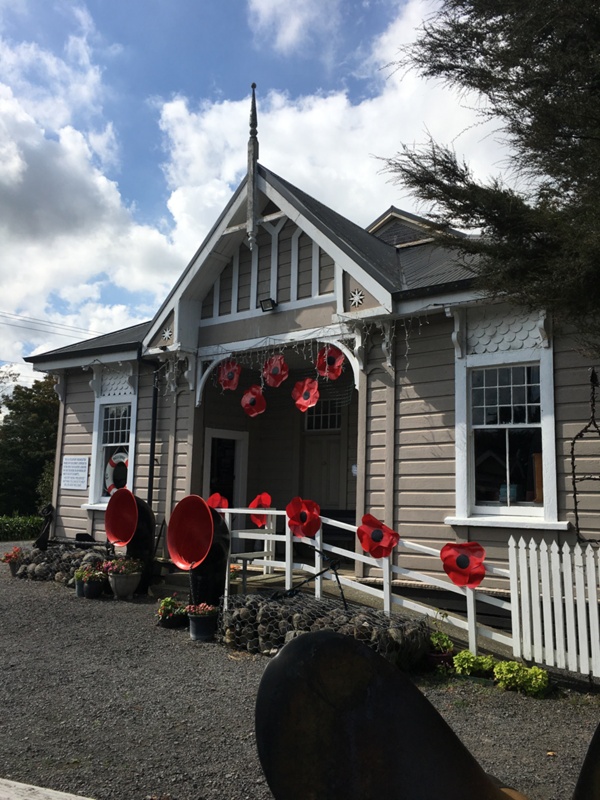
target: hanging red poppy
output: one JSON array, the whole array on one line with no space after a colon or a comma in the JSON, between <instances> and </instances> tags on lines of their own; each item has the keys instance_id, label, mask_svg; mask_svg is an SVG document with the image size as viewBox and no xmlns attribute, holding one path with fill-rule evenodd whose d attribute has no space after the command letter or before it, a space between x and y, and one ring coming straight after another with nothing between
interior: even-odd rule
<instances>
[{"instance_id":1,"label":"hanging red poppy","mask_svg":"<svg viewBox=\"0 0 600 800\"><path fill-rule=\"evenodd\" d=\"M253 501L249 504L249 508L257 509L260 508L271 508L272 497L266 491L256 496ZM251 520L258 528L266 526L267 516L265 515L253 514L249 516Z\"/></svg>"},{"instance_id":2,"label":"hanging red poppy","mask_svg":"<svg viewBox=\"0 0 600 800\"><path fill-rule=\"evenodd\" d=\"M260 385L253 385L243 394L241 402L242 407L248 416L254 417L262 413L266 410L266 402L262 393L262 389Z\"/></svg>"},{"instance_id":3,"label":"hanging red poppy","mask_svg":"<svg viewBox=\"0 0 600 800\"><path fill-rule=\"evenodd\" d=\"M331 380L336 380L341 374L345 358L341 350L335 346L328 344L319 350L317 357L316 366L317 372L320 376L325 377Z\"/></svg>"},{"instance_id":4,"label":"hanging red poppy","mask_svg":"<svg viewBox=\"0 0 600 800\"><path fill-rule=\"evenodd\" d=\"M484 562L486 555L485 549L478 542L469 542L465 543L448 543L440 550L440 557L443 563L443 568L454 584L458 586L465 586L469 588L474 588L478 586L485 576L485 567Z\"/></svg>"},{"instance_id":5,"label":"hanging red poppy","mask_svg":"<svg viewBox=\"0 0 600 800\"><path fill-rule=\"evenodd\" d=\"M283 354L278 354L272 356L266 360L263 369L263 376L266 384L271 387L277 388L289 377L289 368L285 361Z\"/></svg>"},{"instance_id":6,"label":"hanging red poppy","mask_svg":"<svg viewBox=\"0 0 600 800\"><path fill-rule=\"evenodd\" d=\"M236 390L238 385L239 379L241 372L241 366L234 360L228 360L220 364L219 369L219 375L218 379L219 383L224 390Z\"/></svg>"},{"instance_id":7,"label":"hanging red poppy","mask_svg":"<svg viewBox=\"0 0 600 800\"><path fill-rule=\"evenodd\" d=\"M308 378L296 383L292 392L292 397L298 409L304 413L309 408L316 405L319 399L318 381L314 379Z\"/></svg>"},{"instance_id":8,"label":"hanging red poppy","mask_svg":"<svg viewBox=\"0 0 600 800\"><path fill-rule=\"evenodd\" d=\"M217 509L217 508L221 508L225 509L229 508L229 502L227 498L218 493L213 493L207 498L206 502L209 507Z\"/></svg>"},{"instance_id":9,"label":"hanging red poppy","mask_svg":"<svg viewBox=\"0 0 600 800\"><path fill-rule=\"evenodd\" d=\"M357 535L363 550L367 552L376 559L387 558L393 549L398 543L400 538L398 533L389 528L372 515L368 514L362 517L362 524L357 530Z\"/></svg>"},{"instance_id":10,"label":"hanging red poppy","mask_svg":"<svg viewBox=\"0 0 600 800\"><path fill-rule=\"evenodd\" d=\"M320 514L320 506L313 501L295 497L290 502L286 507L286 511L288 518L288 525L294 536L301 538L305 537L314 538L321 525Z\"/></svg>"}]
</instances>

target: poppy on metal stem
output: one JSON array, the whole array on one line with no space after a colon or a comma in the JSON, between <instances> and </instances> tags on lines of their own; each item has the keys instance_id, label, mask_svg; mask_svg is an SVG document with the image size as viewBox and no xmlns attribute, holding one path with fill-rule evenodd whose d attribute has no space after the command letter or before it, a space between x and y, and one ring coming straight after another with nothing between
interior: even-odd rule
<instances>
[{"instance_id":1,"label":"poppy on metal stem","mask_svg":"<svg viewBox=\"0 0 600 800\"><path fill-rule=\"evenodd\" d=\"M454 584L458 586L465 586L469 588L476 588L481 582L485 576L485 567L484 562L486 555L485 549L478 542L469 542L465 543L448 543L440 550L440 557L443 563L443 568Z\"/></svg>"},{"instance_id":2,"label":"poppy on metal stem","mask_svg":"<svg viewBox=\"0 0 600 800\"><path fill-rule=\"evenodd\" d=\"M292 392L292 397L297 407L300 411L305 412L311 407L315 406L319 399L319 394L318 383L316 379L307 378L296 383Z\"/></svg>"},{"instance_id":3,"label":"poppy on metal stem","mask_svg":"<svg viewBox=\"0 0 600 800\"><path fill-rule=\"evenodd\" d=\"M219 383L224 390L233 390L237 389L238 384L241 371L241 366L234 360L230 359L220 364L219 369L219 375L218 379Z\"/></svg>"},{"instance_id":4,"label":"poppy on metal stem","mask_svg":"<svg viewBox=\"0 0 600 800\"><path fill-rule=\"evenodd\" d=\"M218 493L213 493L207 498L206 502L209 507L217 509L220 508L225 509L229 508L229 503L228 499L224 496Z\"/></svg>"},{"instance_id":5,"label":"poppy on metal stem","mask_svg":"<svg viewBox=\"0 0 600 800\"><path fill-rule=\"evenodd\" d=\"M289 377L289 368L285 361L283 354L276 354L267 359L263 367L263 377L266 384L271 387L277 388Z\"/></svg>"},{"instance_id":6,"label":"poppy on metal stem","mask_svg":"<svg viewBox=\"0 0 600 800\"><path fill-rule=\"evenodd\" d=\"M248 507L253 509L264 508L271 508L272 499L269 493L263 492L256 496L252 502L250 503ZM266 526L267 516L263 514L253 514L249 516L251 520L258 528Z\"/></svg>"},{"instance_id":7,"label":"poppy on metal stem","mask_svg":"<svg viewBox=\"0 0 600 800\"><path fill-rule=\"evenodd\" d=\"M266 408L266 401L263 395L261 385L253 385L243 394L241 401L241 405L246 414L251 417L254 417L264 412Z\"/></svg>"},{"instance_id":8,"label":"poppy on metal stem","mask_svg":"<svg viewBox=\"0 0 600 800\"><path fill-rule=\"evenodd\" d=\"M385 525L372 515L368 514L363 516L361 525L357 530L357 536L363 549L377 559L388 557L393 549L398 543L400 539L399 534Z\"/></svg>"},{"instance_id":9,"label":"poppy on metal stem","mask_svg":"<svg viewBox=\"0 0 600 800\"><path fill-rule=\"evenodd\" d=\"M325 377L331 380L336 380L341 374L345 358L344 354L338 347L328 344L319 350L317 357L316 366L317 372L320 376Z\"/></svg>"},{"instance_id":10,"label":"poppy on metal stem","mask_svg":"<svg viewBox=\"0 0 600 800\"><path fill-rule=\"evenodd\" d=\"M314 538L321 525L320 512L320 507L316 502L309 500L305 500L300 497L295 497L289 503L286 508L286 513L288 517L288 525L294 536L301 538L305 537L310 538Z\"/></svg>"}]
</instances>

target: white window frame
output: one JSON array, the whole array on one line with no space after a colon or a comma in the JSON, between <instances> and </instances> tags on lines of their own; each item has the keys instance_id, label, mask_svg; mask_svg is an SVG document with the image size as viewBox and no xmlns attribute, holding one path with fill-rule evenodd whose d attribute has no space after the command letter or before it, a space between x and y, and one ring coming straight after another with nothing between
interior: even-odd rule
<instances>
[{"instance_id":1,"label":"white window frame","mask_svg":"<svg viewBox=\"0 0 600 800\"><path fill-rule=\"evenodd\" d=\"M137 424L137 381L135 381L136 390L126 394L115 394L107 396L97 396L95 402L92 447L89 501L83 508L94 510L105 511L110 498L102 496L104 476L103 460L104 450L102 442L103 430L104 408L111 405L131 405L130 432L128 450L127 488L133 492L133 479L135 467L135 443ZM95 377L96 385L102 380Z\"/></svg>"},{"instance_id":2,"label":"white window frame","mask_svg":"<svg viewBox=\"0 0 600 800\"><path fill-rule=\"evenodd\" d=\"M455 359L455 435L456 465L456 512L454 517L446 517L445 522L451 525L567 530L568 522L558 522L554 398L553 361L552 342L547 340L543 346L512 351L468 355L460 353ZM540 399L543 485L544 495L543 506L516 506L509 508L475 506L474 495L473 433L470 424L470 373L473 369L525 365L540 364Z\"/></svg>"}]
</instances>

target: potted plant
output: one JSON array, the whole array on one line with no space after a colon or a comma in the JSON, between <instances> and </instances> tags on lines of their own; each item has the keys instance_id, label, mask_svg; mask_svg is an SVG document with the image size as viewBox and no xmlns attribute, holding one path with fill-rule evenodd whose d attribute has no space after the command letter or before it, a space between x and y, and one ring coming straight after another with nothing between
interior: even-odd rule
<instances>
[{"instance_id":1,"label":"potted plant","mask_svg":"<svg viewBox=\"0 0 600 800\"><path fill-rule=\"evenodd\" d=\"M141 560L127 557L118 557L114 559L105 561L103 565L103 570L108 576L109 583L116 599L132 599L141 579L143 566Z\"/></svg>"},{"instance_id":2,"label":"potted plant","mask_svg":"<svg viewBox=\"0 0 600 800\"><path fill-rule=\"evenodd\" d=\"M9 551L5 552L0 561L9 565L10 570L12 577L16 576L18 570L23 557L23 553L22 548L15 546Z\"/></svg>"},{"instance_id":3,"label":"potted plant","mask_svg":"<svg viewBox=\"0 0 600 800\"><path fill-rule=\"evenodd\" d=\"M453 666L453 660L454 644L451 637L439 630L430 633L430 641L431 649L428 655L428 660L431 666L435 668L440 667L444 668Z\"/></svg>"},{"instance_id":4,"label":"potted plant","mask_svg":"<svg viewBox=\"0 0 600 800\"><path fill-rule=\"evenodd\" d=\"M76 571L80 575L80 579L83 583L83 592L85 598L92 599L98 599L102 594L106 585L106 573L99 567L93 564L89 564L84 567Z\"/></svg>"},{"instance_id":5,"label":"potted plant","mask_svg":"<svg viewBox=\"0 0 600 800\"><path fill-rule=\"evenodd\" d=\"M75 583L75 593L77 597L85 597L84 589L84 585L86 574L91 568L89 564L83 564L76 568L73 575Z\"/></svg>"},{"instance_id":6,"label":"potted plant","mask_svg":"<svg viewBox=\"0 0 600 800\"><path fill-rule=\"evenodd\" d=\"M214 640L217 624L218 607L203 602L198 604L190 604L185 607L189 621L190 638L195 641L210 641Z\"/></svg>"},{"instance_id":7,"label":"potted plant","mask_svg":"<svg viewBox=\"0 0 600 800\"><path fill-rule=\"evenodd\" d=\"M177 599L176 593L172 596L168 596L159 601L156 613L158 626L173 628L182 627L187 623L188 617L185 603Z\"/></svg>"}]
</instances>

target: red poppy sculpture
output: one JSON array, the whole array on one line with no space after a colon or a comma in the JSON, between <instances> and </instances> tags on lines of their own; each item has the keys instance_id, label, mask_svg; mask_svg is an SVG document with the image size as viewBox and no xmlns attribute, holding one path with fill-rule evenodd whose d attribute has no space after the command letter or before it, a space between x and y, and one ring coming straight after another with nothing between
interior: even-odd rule
<instances>
[{"instance_id":1,"label":"red poppy sculpture","mask_svg":"<svg viewBox=\"0 0 600 800\"><path fill-rule=\"evenodd\" d=\"M393 549L398 543L400 538L399 534L385 525L372 515L368 514L362 517L362 523L357 530L357 535L363 550L367 552L376 559L387 558Z\"/></svg>"},{"instance_id":2,"label":"red poppy sculpture","mask_svg":"<svg viewBox=\"0 0 600 800\"><path fill-rule=\"evenodd\" d=\"M454 584L458 586L465 586L469 588L476 588L481 582L485 576L485 567L484 562L486 555L485 549L478 542L469 542L465 543L448 543L440 550L440 557L443 563L443 568Z\"/></svg>"},{"instance_id":3,"label":"red poppy sculpture","mask_svg":"<svg viewBox=\"0 0 600 800\"><path fill-rule=\"evenodd\" d=\"M341 374L343 367L345 357L340 349L333 345L326 345L318 351L316 366L318 374L331 380L336 380Z\"/></svg>"},{"instance_id":4,"label":"red poppy sculpture","mask_svg":"<svg viewBox=\"0 0 600 800\"><path fill-rule=\"evenodd\" d=\"M289 377L289 368L282 354L278 354L272 356L266 360L263 369L263 377L266 384L271 387L277 388Z\"/></svg>"},{"instance_id":5,"label":"red poppy sculpture","mask_svg":"<svg viewBox=\"0 0 600 800\"><path fill-rule=\"evenodd\" d=\"M315 406L319 399L318 381L314 379L308 378L296 383L292 392L292 397L296 406L300 411L305 412L311 407Z\"/></svg>"},{"instance_id":6,"label":"red poppy sculpture","mask_svg":"<svg viewBox=\"0 0 600 800\"><path fill-rule=\"evenodd\" d=\"M217 509L217 508L221 508L225 509L229 508L229 502L227 498L222 495L218 493L213 493L207 498L206 502L209 507Z\"/></svg>"},{"instance_id":7,"label":"red poppy sculpture","mask_svg":"<svg viewBox=\"0 0 600 800\"><path fill-rule=\"evenodd\" d=\"M294 536L301 538L305 537L310 538L314 538L321 525L320 514L320 506L312 500L305 500L300 497L295 497L289 503L286 508L286 512L288 517L288 525Z\"/></svg>"},{"instance_id":8,"label":"red poppy sculpture","mask_svg":"<svg viewBox=\"0 0 600 800\"><path fill-rule=\"evenodd\" d=\"M271 508L272 499L269 493L263 492L256 496L253 501L249 504L249 508L255 509L264 508ZM266 526L267 516L263 514L253 514L249 516L251 520L258 528Z\"/></svg>"},{"instance_id":9,"label":"red poppy sculpture","mask_svg":"<svg viewBox=\"0 0 600 800\"><path fill-rule=\"evenodd\" d=\"M223 390L236 390L238 385L241 372L241 366L234 360L227 360L219 365L219 373L218 380Z\"/></svg>"},{"instance_id":10,"label":"red poppy sculpture","mask_svg":"<svg viewBox=\"0 0 600 800\"><path fill-rule=\"evenodd\" d=\"M261 385L253 385L242 395L241 405L246 414L250 417L254 417L262 413L266 410L266 401L263 395Z\"/></svg>"}]
</instances>

